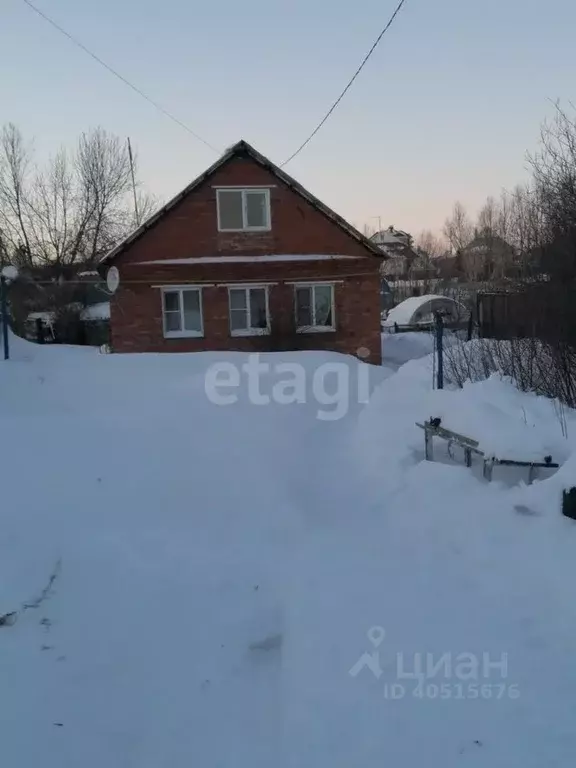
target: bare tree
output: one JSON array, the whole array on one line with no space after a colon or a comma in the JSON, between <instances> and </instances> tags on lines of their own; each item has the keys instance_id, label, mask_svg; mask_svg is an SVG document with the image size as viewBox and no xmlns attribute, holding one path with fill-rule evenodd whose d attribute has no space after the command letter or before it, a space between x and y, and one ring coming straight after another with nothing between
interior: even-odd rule
<instances>
[{"instance_id":1,"label":"bare tree","mask_svg":"<svg viewBox=\"0 0 576 768\"><path fill-rule=\"evenodd\" d=\"M504 194L498 201L492 197L488 197L484 205L479 211L476 229L475 245L470 249L476 258L474 269L476 276L481 278L485 281L501 281L509 273L513 260L513 248L506 240L510 223L511 209L507 198Z\"/></svg>"},{"instance_id":2,"label":"bare tree","mask_svg":"<svg viewBox=\"0 0 576 768\"><path fill-rule=\"evenodd\" d=\"M0 139L0 230L7 258L27 264L38 263L61 265L95 262L136 225L130 164L127 146L116 137L99 128L81 136L73 156L61 149L42 169L33 169L31 150L26 147L19 131L12 123L3 129ZM141 218L149 215L155 206L153 199L137 190Z\"/></svg>"},{"instance_id":3,"label":"bare tree","mask_svg":"<svg viewBox=\"0 0 576 768\"><path fill-rule=\"evenodd\" d=\"M50 162L45 172L37 172L31 189L27 190L27 199L29 240L33 243L34 256L41 262L67 263L75 236L74 223L72 219L75 203L74 179L66 153L62 150Z\"/></svg>"},{"instance_id":4,"label":"bare tree","mask_svg":"<svg viewBox=\"0 0 576 768\"><path fill-rule=\"evenodd\" d=\"M417 237L415 241L415 246L417 251L429 264L433 264L435 260L443 257L448 249L448 245L443 238L435 234L430 230L423 230Z\"/></svg>"},{"instance_id":5,"label":"bare tree","mask_svg":"<svg viewBox=\"0 0 576 768\"><path fill-rule=\"evenodd\" d=\"M24 145L22 135L14 124L10 123L3 127L0 137L0 227L2 231L4 245L14 251L23 249L25 256L30 259L31 255L27 201L27 185L30 169L30 152Z\"/></svg>"},{"instance_id":6,"label":"bare tree","mask_svg":"<svg viewBox=\"0 0 576 768\"><path fill-rule=\"evenodd\" d=\"M538 189L532 185L517 185L510 193L503 193L503 211L501 216L505 218L505 227L501 224L502 235L513 249L511 270L511 274L520 279L530 277L538 271L540 250L542 246L543 231L543 212Z\"/></svg>"},{"instance_id":7,"label":"bare tree","mask_svg":"<svg viewBox=\"0 0 576 768\"><path fill-rule=\"evenodd\" d=\"M538 199L542 212L542 223L544 230L543 256L548 272L560 281L573 280L576 273L576 116L571 116L557 103L554 121L544 124L541 133L541 147L539 152L530 158Z\"/></svg>"},{"instance_id":8,"label":"bare tree","mask_svg":"<svg viewBox=\"0 0 576 768\"><path fill-rule=\"evenodd\" d=\"M473 376L484 376L496 370L511 376L521 388L557 398L564 404L576 407L576 305L573 299L576 289L576 116L568 113L558 105L554 119L542 127L540 150L530 158L533 176L530 184L516 187L511 193L504 194L498 202L489 199L479 214L475 236L464 252L477 251L484 261L484 276L490 266L491 292L482 297L490 319L484 329L491 338L449 350L456 357L448 362L448 371L452 366L457 384ZM454 248L462 217L460 212L446 223ZM499 285L503 289L494 295L493 289Z\"/></svg>"},{"instance_id":9,"label":"bare tree","mask_svg":"<svg viewBox=\"0 0 576 768\"><path fill-rule=\"evenodd\" d=\"M80 183L80 207L84 216L83 227L84 249L89 253L88 260L93 260L110 248L120 236L126 207L126 199L131 190L131 180L130 161L127 147L117 137L108 135L103 129L99 128L88 135L84 134L80 139L76 159L77 172Z\"/></svg>"},{"instance_id":10,"label":"bare tree","mask_svg":"<svg viewBox=\"0 0 576 768\"><path fill-rule=\"evenodd\" d=\"M462 251L468 244L473 236L474 228L465 208L460 202L456 202L453 209L451 216L446 219L444 226L444 234L455 254Z\"/></svg>"}]
</instances>

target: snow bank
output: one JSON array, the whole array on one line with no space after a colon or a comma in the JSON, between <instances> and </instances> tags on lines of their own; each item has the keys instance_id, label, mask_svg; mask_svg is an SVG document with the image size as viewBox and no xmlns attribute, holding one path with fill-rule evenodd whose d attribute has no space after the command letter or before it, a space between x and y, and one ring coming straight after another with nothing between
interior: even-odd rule
<instances>
[{"instance_id":1,"label":"snow bank","mask_svg":"<svg viewBox=\"0 0 576 768\"><path fill-rule=\"evenodd\" d=\"M392 333L384 332L381 335L383 364L397 370L402 365L409 361L419 359L432 354L435 348L435 340L434 333L422 331L418 332ZM459 337L459 332L446 332L444 336L444 349L453 348L457 349L462 347L462 343ZM450 356L445 355L446 362ZM432 368L432 361L429 366Z\"/></svg>"},{"instance_id":2,"label":"snow bank","mask_svg":"<svg viewBox=\"0 0 576 768\"><path fill-rule=\"evenodd\" d=\"M382 345L383 364L389 364L397 366L402 365L410 360L423 357L432 353L434 348L434 334L425 332L408 332L399 334L387 333L381 333Z\"/></svg>"},{"instance_id":3,"label":"snow bank","mask_svg":"<svg viewBox=\"0 0 576 768\"><path fill-rule=\"evenodd\" d=\"M512 381L495 374L486 380L466 383L462 389L432 390L433 366L432 356L428 356L411 362L401 367L397 374L384 382L374 394L369 405L360 417L358 434L365 466L380 466L391 459L389 455L422 458L424 434L415 424L432 418L440 418L444 427L478 441L480 449L490 456L521 461L543 461L545 456L551 455L555 461L563 463L573 450L573 445L565 439L554 402L546 398L519 392ZM573 412L568 411L569 432L576 436L576 422Z\"/></svg>"}]
</instances>

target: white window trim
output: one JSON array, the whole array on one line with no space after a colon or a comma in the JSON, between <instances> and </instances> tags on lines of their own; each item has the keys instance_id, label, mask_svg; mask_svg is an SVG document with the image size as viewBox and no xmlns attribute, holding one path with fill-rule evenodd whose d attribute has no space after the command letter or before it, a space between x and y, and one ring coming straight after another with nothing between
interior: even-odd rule
<instances>
[{"instance_id":1,"label":"white window trim","mask_svg":"<svg viewBox=\"0 0 576 768\"><path fill-rule=\"evenodd\" d=\"M216 284L216 287L222 287L230 289L233 288L266 288L266 289L270 286L274 286L278 285L278 282L256 282L252 283L240 282L233 283L227 282L229 283L222 283Z\"/></svg>"},{"instance_id":2,"label":"white window trim","mask_svg":"<svg viewBox=\"0 0 576 768\"><path fill-rule=\"evenodd\" d=\"M217 214L217 223L218 231L223 233L236 232L258 232L271 231L271 218L270 189L267 187L253 187L245 186L244 187L232 188L220 187L216 188ZM241 228L222 228L220 222L220 199L219 192L222 191L238 191L242 193L242 204L243 222L244 226ZM253 192L253 191L264 192L266 200L267 222L266 226L258 227L250 226L246 225L247 219L246 193Z\"/></svg>"},{"instance_id":3,"label":"white window trim","mask_svg":"<svg viewBox=\"0 0 576 768\"><path fill-rule=\"evenodd\" d=\"M273 184L251 185L220 185L212 185L212 189L235 190L240 190L244 189L249 190L256 190L276 188L277 185Z\"/></svg>"},{"instance_id":4,"label":"white window trim","mask_svg":"<svg viewBox=\"0 0 576 768\"><path fill-rule=\"evenodd\" d=\"M228 286L229 325L229 327L231 337L265 336L270 334L271 330L271 321L269 305L269 295L268 284L259 285L255 284L237 284ZM237 329L233 330L231 327L231 313L232 315L230 292L233 290L244 290L246 293L246 305L249 320L251 314L249 296L249 291L253 289L264 289L265 293L266 311L266 316L267 324L266 328L255 328Z\"/></svg>"},{"instance_id":5,"label":"white window trim","mask_svg":"<svg viewBox=\"0 0 576 768\"><path fill-rule=\"evenodd\" d=\"M346 281L342 280L313 280L311 281L288 281L284 283L287 285L301 287L309 287L319 285L329 285L333 286L338 284L342 284Z\"/></svg>"},{"instance_id":6,"label":"white window trim","mask_svg":"<svg viewBox=\"0 0 576 768\"><path fill-rule=\"evenodd\" d=\"M161 286L161 306L162 316L163 336L168 339L175 338L204 338L203 303L202 286L194 285L171 286ZM201 326L201 331L184 330L184 307L182 294L187 291L196 291L199 295L199 303ZM181 324L182 330L178 331L166 331L165 314L164 294L170 292L179 293L179 303Z\"/></svg>"},{"instance_id":7,"label":"white window trim","mask_svg":"<svg viewBox=\"0 0 576 768\"><path fill-rule=\"evenodd\" d=\"M336 332L335 297L334 282L312 282L292 283L294 290L294 315L296 323L298 322L297 313L297 289L304 288L312 289L312 298L311 307L314 318L315 314L315 305L314 290L315 286L329 286L332 288L331 293L331 311L332 325L328 326L296 326L296 332L301 334L312 333L331 333Z\"/></svg>"},{"instance_id":8,"label":"white window trim","mask_svg":"<svg viewBox=\"0 0 576 768\"><path fill-rule=\"evenodd\" d=\"M166 283L150 286L153 288L170 291L171 290L189 290L198 288L199 289L209 287L214 287L217 285L214 283L209 283L194 283L174 284Z\"/></svg>"}]
</instances>

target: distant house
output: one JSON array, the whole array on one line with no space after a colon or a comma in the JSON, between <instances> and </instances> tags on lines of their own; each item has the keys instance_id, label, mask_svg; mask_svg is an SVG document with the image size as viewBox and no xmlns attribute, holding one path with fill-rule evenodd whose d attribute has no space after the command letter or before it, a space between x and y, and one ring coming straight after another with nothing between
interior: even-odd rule
<instances>
[{"instance_id":1,"label":"distant house","mask_svg":"<svg viewBox=\"0 0 576 768\"><path fill-rule=\"evenodd\" d=\"M515 249L502 237L488 230L475 231L473 239L459 252L460 266L465 275L473 279L481 279L502 278L508 275L513 271L516 260Z\"/></svg>"},{"instance_id":2,"label":"distant house","mask_svg":"<svg viewBox=\"0 0 576 768\"><path fill-rule=\"evenodd\" d=\"M408 274L412 266L418 259L419 255L413 246L413 237L408 233L390 226L386 229L375 233L370 239L389 258L383 265L383 275L391 279L396 279Z\"/></svg>"},{"instance_id":3,"label":"distant house","mask_svg":"<svg viewBox=\"0 0 576 768\"><path fill-rule=\"evenodd\" d=\"M376 243L372 242L246 142L240 141L102 260L102 271L114 265L119 271L120 285L111 302L112 350L119 352L168 352L214 350L264 351L278 349L322 349L364 355L370 362L380 362L380 266L385 256Z\"/></svg>"}]
</instances>

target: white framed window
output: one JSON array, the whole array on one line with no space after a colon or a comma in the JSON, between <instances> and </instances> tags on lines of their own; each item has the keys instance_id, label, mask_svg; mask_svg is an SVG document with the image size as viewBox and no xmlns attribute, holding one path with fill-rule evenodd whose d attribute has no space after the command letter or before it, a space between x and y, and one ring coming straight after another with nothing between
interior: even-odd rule
<instances>
[{"instance_id":1,"label":"white framed window","mask_svg":"<svg viewBox=\"0 0 576 768\"><path fill-rule=\"evenodd\" d=\"M241 336L266 335L270 333L270 318L269 311L268 290L266 286L241 286L237 287L229 287L229 304L230 330L231 336Z\"/></svg>"},{"instance_id":2,"label":"white framed window","mask_svg":"<svg viewBox=\"0 0 576 768\"><path fill-rule=\"evenodd\" d=\"M334 285L319 283L317 284L298 284L294 285L295 295L295 312L296 330L301 333L314 332L335 331L335 318Z\"/></svg>"},{"instance_id":3,"label":"white framed window","mask_svg":"<svg viewBox=\"0 0 576 768\"><path fill-rule=\"evenodd\" d=\"M218 230L222 232L247 231L267 231L271 229L270 201L270 190L266 188L249 188L241 189L221 188L216 190Z\"/></svg>"},{"instance_id":4,"label":"white framed window","mask_svg":"<svg viewBox=\"0 0 576 768\"><path fill-rule=\"evenodd\" d=\"M162 289L162 299L163 329L165 338L202 337L203 333L202 293L200 287L183 287L173 288L167 287Z\"/></svg>"}]
</instances>

